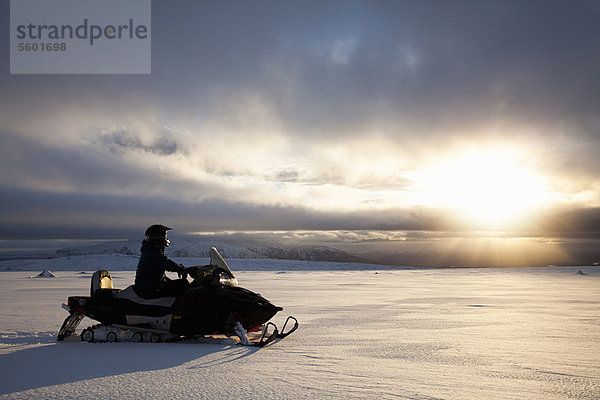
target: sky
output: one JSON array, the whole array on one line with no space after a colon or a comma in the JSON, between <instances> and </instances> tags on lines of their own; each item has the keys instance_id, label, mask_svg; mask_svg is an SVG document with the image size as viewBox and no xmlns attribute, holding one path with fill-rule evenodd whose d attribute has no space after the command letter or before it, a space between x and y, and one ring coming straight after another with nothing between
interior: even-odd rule
<instances>
[{"instance_id":1,"label":"sky","mask_svg":"<svg viewBox=\"0 0 600 400\"><path fill-rule=\"evenodd\" d=\"M0 226L5 227L2 237L45 237L104 236L117 237L160 221L182 232L342 231L347 232L405 232L403 238L418 233L471 237L478 234L514 237L598 238L600 221L600 2L593 0L559 1L176 1L152 1L152 72L148 75L9 75L9 57L0 58ZM0 1L1 52L8 55L9 0Z\"/></svg>"}]
</instances>

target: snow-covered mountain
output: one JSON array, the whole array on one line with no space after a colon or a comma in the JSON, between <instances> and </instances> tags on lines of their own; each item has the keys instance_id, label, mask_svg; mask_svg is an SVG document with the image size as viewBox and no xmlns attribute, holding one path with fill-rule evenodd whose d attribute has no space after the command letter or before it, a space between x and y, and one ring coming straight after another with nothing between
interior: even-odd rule
<instances>
[{"instance_id":1,"label":"snow-covered mountain","mask_svg":"<svg viewBox=\"0 0 600 400\"><path fill-rule=\"evenodd\" d=\"M343 251L329 247L313 245L301 245L295 246L247 241L225 240L213 240L186 236L173 239L171 247L166 250L166 254L170 257L182 258L187 257L209 257L209 249L213 246L217 248L221 255L226 258L237 259L280 259L314 261L356 262L360 260L355 256ZM93 245L59 249L56 253L56 257L102 254L140 255L140 240L131 239L123 241L111 241Z\"/></svg>"}]
</instances>

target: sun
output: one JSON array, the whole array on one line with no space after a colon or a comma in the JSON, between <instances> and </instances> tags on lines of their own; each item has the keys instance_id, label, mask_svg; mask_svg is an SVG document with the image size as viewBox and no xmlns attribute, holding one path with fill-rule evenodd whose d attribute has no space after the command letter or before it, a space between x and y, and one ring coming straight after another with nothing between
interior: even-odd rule
<instances>
[{"instance_id":1,"label":"sun","mask_svg":"<svg viewBox=\"0 0 600 400\"><path fill-rule=\"evenodd\" d=\"M506 149L479 150L466 152L440 162L426 174L425 183L430 200L438 207L449 209L460 219L478 226L482 229L507 229L528 218L533 211L547 201L548 195L543 177L524 166L524 157L517 152Z\"/></svg>"}]
</instances>

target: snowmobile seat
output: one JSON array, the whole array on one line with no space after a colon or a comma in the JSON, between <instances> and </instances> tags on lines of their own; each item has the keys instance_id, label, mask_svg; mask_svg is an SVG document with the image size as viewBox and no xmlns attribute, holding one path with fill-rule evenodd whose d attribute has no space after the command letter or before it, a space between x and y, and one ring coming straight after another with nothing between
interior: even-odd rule
<instances>
[{"instance_id":1,"label":"snowmobile seat","mask_svg":"<svg viewBox=\"0 0 600 400\"><path fill-rule=\"evenodd\" d=\"M163 297L147 299L140 296L135 292L133 285L132 285L116 293L114 296L115 299L126 299L134 302L140 304L154 306L171 307L177 298L173 297Z\"/></svg>"},{"instance_id":2,"label":"snowmobile seat","mask_svg":"<svg viewBox=\"0 0 600 400\"><path fill-rule=\"evenodd\" d=\"M96 271L92 276L91 283L90 296L94 298L94 296L98 290L104 290L108 289L111 293L114 291L113 286L112 278L109 272L105 270L101 269Z\"/></svg>"}]
</instances>

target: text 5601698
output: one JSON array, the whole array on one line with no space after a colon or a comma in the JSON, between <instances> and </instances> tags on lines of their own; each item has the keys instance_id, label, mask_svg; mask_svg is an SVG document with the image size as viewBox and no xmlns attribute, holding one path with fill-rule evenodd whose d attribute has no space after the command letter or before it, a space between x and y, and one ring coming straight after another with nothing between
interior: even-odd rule
<instances>
[{"instance_id":1,"label":"text 5601698","mask_svg":"<svg viewBox=\"0 0 600 400\"><path fill-rule=\"evenodd\" d=\"M57 52L61 51L62 52L67 51L67 44L63 42L61 43L54 42L50 43L46 43L40 42L41 43L33 42L34 43L26 42L18 42L18 51L33 52Z\"/></svg>"}]
</instances>

